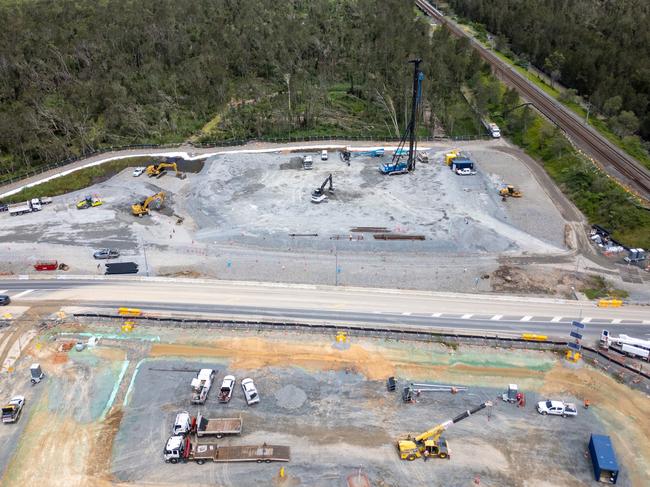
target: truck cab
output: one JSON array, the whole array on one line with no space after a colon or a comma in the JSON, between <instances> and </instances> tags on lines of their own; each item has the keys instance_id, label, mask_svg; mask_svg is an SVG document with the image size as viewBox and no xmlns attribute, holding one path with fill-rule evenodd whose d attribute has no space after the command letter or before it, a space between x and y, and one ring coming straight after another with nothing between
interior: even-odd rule
<instances>
[{"instance_id":1,"label":"truck cab","mask_svg":"<svg viewBox=\"0 0 650 487\"><path fill-rule=\"evenodd\" d=\"M166 444L163 454L164 460L171 463L177 463L184 455L186 444L184 437L179 435L174 435L169 438Z\"/></svg>"},{"instance_id":2,"label":"truck cab","mask_svg":"<svg viewBox=\"0 0 650 487\"><path fill-rule=\"evenodd\" d=\"M2 408L2 423L12 423L17 422L21 414L25 401L24 396L14 396L9 402L9 403Z\"/></svg>"},{"instance_id":3,"label":"truck cab","mask_svg":"<svg viewBox=\"0 0 650 487\"><path fill-rule=\"evenodd\" d=\"M186 411L182 411L176 415L176 416L173 428L173 435L183 435L188 434L191 430L192 426L192 422L190 414Z\"/></svg>"}]
</instances>

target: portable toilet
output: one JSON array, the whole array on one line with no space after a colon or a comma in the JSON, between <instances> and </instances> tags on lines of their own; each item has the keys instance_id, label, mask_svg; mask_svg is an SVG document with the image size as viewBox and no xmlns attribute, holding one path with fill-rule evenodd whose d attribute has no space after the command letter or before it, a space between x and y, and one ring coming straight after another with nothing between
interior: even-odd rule
<instances>
[{"instance_id":1,"label":"portable toilet","mask_svg":"<svg viewBox=\"0 0 650 487\"><path fill-rule=\"evenodd\" d=\"M40 364L36 363L31 365L30 369L31 375L31 383L34 384L38 383L43 379L44 375L40 366Z\"/></svg>"},{"instance_id":2,"label":"portable toilet","mask_svg":"<svg viewBox=\"0 0 650 487\"><path fill-rule=\"evenodd\" d=\"M506 393L502 394L502 400L506 402L513 403L517 402L518 386L515 384L509 384L508 389Z\"/></svg>"},{"instance_id":3,"label":"portable toilet","mask_svg":"<svg viewBox=\"0 0 650 487\"><path fill-rule=\"evenodd\" d=\"M592 434L589 443L589 450L592 462L595 478L598 481L603 483L616 484L619 471L615 453L609 436Z\"/></svg>"}]
</instances>

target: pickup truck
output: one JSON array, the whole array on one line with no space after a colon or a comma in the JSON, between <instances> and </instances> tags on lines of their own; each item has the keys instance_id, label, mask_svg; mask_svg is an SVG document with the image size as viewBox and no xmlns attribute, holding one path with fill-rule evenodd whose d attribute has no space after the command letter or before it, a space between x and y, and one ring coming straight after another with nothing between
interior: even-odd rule
<instances>
[{"instance_id":1,"label":"pickup truck","mask_svg":"<svg viewBox=\"0 0 650 487\"><path fill-rule=\"evenodd\" d=\"M235 376L231 375L228 375L224 377L219 394L218 398L219 402L224 403L229 402L232 396L233 390L235 386L236 380Z\"/></svg>"},{"instance_id":2,"label":"pickup truck","mask_svg":"<svg viewBox=\"0 0 650 487\"><path fill-rule=\"evenodd\" d=\"M265 443L261 445L227 446L219 446L213 443L208 444L192 443L190 437L172 436L167 441L163 454L165 462L175 464L181 462L195 461L199 466L207 461L220 462L246 462L269 463L273 461L288 462L290 458L290 446L269 445Z\"/></svg>"},{"instance_id":3,"label":"pickup truck","mask_svg":"<svg viewBox=\"0 0 650 487\"><path fill-rule=\"evenodd\" d=\"M537 404L537 410L540 414L545 415L559 415L564 417L571 416L577 416L577 409L575 405L571 403L565 403L561 401L549 400L545 400L547 401L542 401Z\"/></svg>"},{"instance_id":4,"label":"pickup truck","mask_svg":"<svg viewBox=\"0 0 650 487\"><path fill-rule=\"evenodd\" d=\"M192 394L192 398L191 400L192 404L203 404L206 402L208 394L211 388L215 373L214 369L201 369L195 378L191 380Z\"/></svg>"},{"instance_id":5,"label":"pickup truck","mask_svg":"<svg viewBox=\"0 0 650 487\"><path fill-rule=\"evenodd\" d=\"M10 400L8 404L2 407L2 423L13 423L18 421L25 403L25 400L24 396L15 396Z\"/></svg>"}]
</instances>

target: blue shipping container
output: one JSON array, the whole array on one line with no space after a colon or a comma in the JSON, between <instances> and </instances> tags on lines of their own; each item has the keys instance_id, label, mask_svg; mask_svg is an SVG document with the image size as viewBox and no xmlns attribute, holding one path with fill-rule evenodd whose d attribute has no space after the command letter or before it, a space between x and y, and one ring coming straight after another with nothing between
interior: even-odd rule
<instances>
[{"instance_id":1,"label":"blue shipping container","mask_svg":"<svg viewBox=\"0 0 650 487\"><path fill-rule=\"evenodd\" d=\"M589 443L589 450L593 466L595 478L597 481L605 483L616 484L619 471L615 453L609 436L592 434Z\"/></svg>"}]
</instances>

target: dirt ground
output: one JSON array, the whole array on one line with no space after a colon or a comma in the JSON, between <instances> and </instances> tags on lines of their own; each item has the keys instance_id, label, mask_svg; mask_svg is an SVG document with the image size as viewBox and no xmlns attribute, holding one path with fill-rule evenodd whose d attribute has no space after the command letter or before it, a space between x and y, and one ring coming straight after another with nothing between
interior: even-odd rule
<instances>
[{"instance_id":1,"label":"dirt ground","mask_svg":"<svg viewBox=\"0 0 650 487\"><path fill-rule=\"evenodd\" d=\"M0 428L0 485L180 485L214 485L345 486L347 477L362 469L374 487L399 486L415 482L428 483L433 475L444 485L487 485L537 486L592 485L591 462L584 456L590 432L611 435L623 470L618 484L632 487L650 482L650 448L645 440L650 433L650 399L585 364L569 365L555 354L521 350L517 351L468 346L449 348L444 345L351 337L346 345L336 344L332 336L285 333L240 334L233 331L179 330L168 328L142 328L119 339L103 339L95 350L59 352L60 344L75 338L57 332L102 333L103 326L57 328L38 338L16 368L25 369L33 360L39 360L47 374L46 380L31 389L19 374L0 384L2 395L25 393L28 407L20 423ZM227 444L275 443L291 445L292 461L285 465L287 476L282 482L278 476L280 465L171 465L163 463L160 452L169 434L174 415L180 410L196 411L189 403L189 380L201 366L217 369L217 384L227 372L238 378L254 377L262 401L254 407L247 407L238 386L229 405L220 405L212 392L202 412L219 416L241 415L244 421L243 435L222 440ZM401 462L395 453L394 440L407 432L421 432L489 398L495 406L453 426L446 434L452 450L452 461ZM422 395L416 404L402 404L398 394L387 393L384 382L393 374L401 385L414 380L469 386L467 393ZM536 401L548 398L592 403L588 411L581 408L577 418L543 417L534 411ZM527 394L527 407L521 410L496 398L513 381Z\"/></svg>"}]
</instances>

